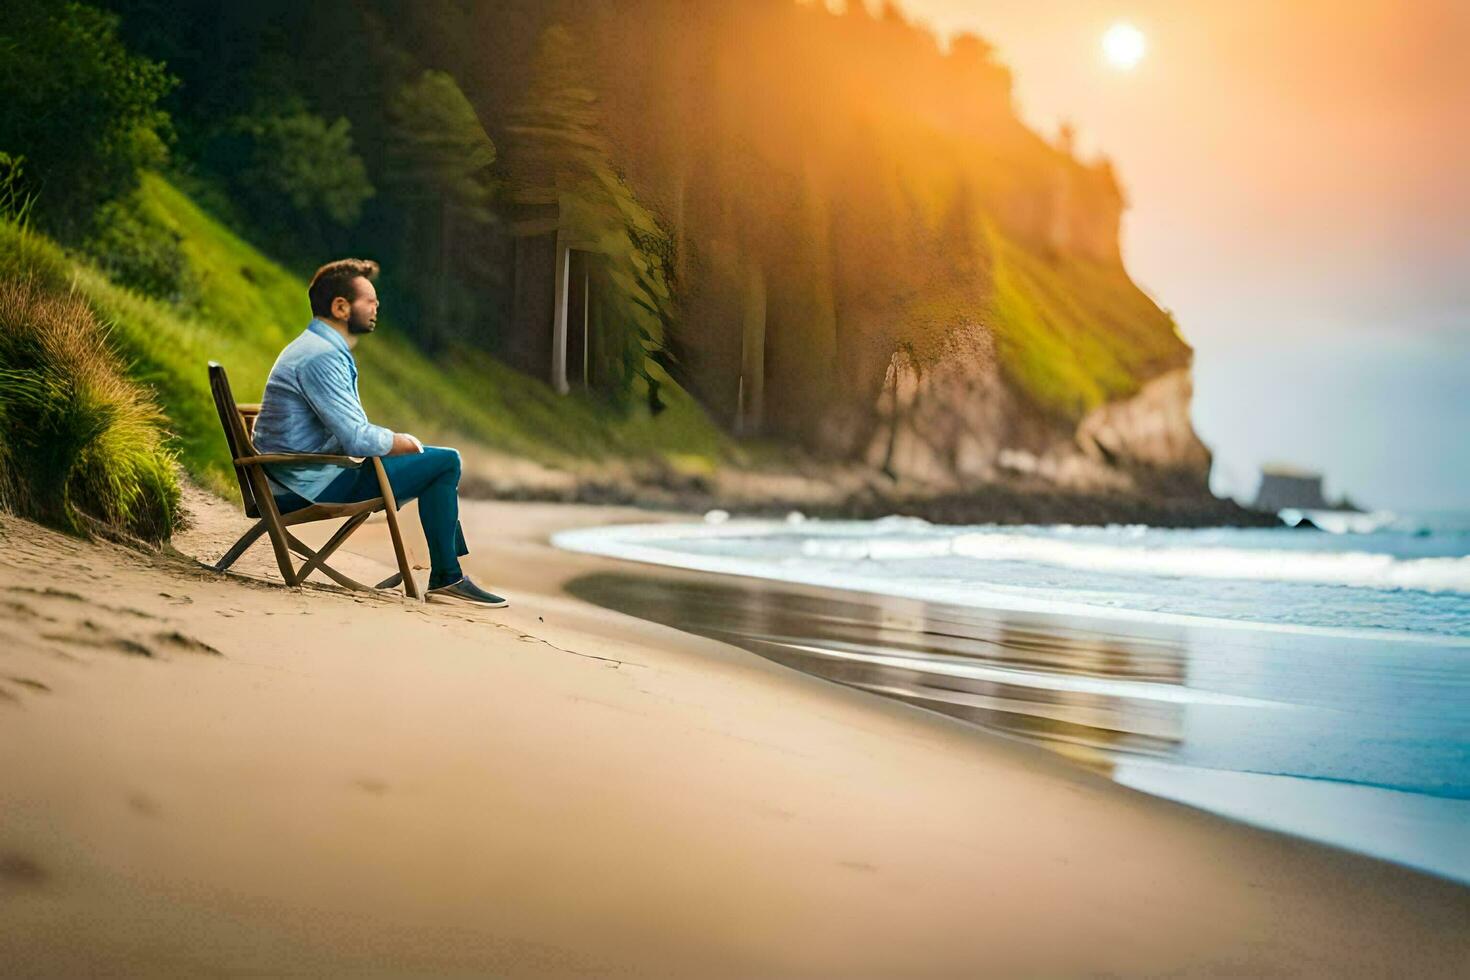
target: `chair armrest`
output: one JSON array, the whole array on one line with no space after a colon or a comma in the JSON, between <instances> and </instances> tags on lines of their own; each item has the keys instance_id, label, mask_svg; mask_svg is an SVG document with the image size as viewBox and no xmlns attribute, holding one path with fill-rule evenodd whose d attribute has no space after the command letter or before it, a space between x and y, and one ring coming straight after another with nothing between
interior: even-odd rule
<instances>
[{"instance_id":1,"label":"chair armrest","mask_svg":"<svg viewBox=\"0 0 1470 980\"><path fill-rule=\"evenodd\" d=\"M341 455L318 454L275 453L241 457L234 460L235 465L280 464L294 464L311 463L334 464L352 467L360 467L367 457L357 457Z\"/></svg>"}]
</instances>

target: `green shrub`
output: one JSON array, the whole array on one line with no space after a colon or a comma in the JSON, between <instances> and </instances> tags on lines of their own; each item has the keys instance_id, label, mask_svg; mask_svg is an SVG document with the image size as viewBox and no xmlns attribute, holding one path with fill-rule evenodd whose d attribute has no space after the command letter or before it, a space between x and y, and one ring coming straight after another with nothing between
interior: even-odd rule
<instances>
[{"instance_id":1,"label":"green shrub","mask_svg":"<svg viewBox=\"0 0 1470 980\"><path fill-rule=\"evenodd\" d=\"M0 507L78 534L122 535L155 543L169 538L178 514L179 494L173 454L164 447L163 416L143 389L128 379L107 338L107 331L80 296L44 288L34 277L0 279Z\"/></svg>"},{"instance_id":2,"label":"green shrub","mask_svg":"<svg viewBox=\"0 0 1470 980\"><path fill-rule=\"evenodd\" d=\"M0 151L0 219L12 221L23 228L28 224L30 212L35 202L34 193L27 191L24 181L24 156L16 156Z\"/></svg>"},{"instance_id":3,"label":"green shrub","mask_svg":"<svg viewBox=\"0 0 1470 980\"><path fill-rule=\"evenodd\" d=\"M25 192L36 197L35 219L38 224L72 244L84 236L91 216L101 203L121 197L137 186L139 170L163 162L172 133L169 117L157 104L175 83L161 64L129 52L118 36L118 16L84 4L36 0L7 0L0 22L0 148L25 157Z\"/></svg>"},{"instance_id":4,"label":"green shrub","mask_svg":"<svg viewBox=\"0 0 1470 980\"><path fill-rule=\"evenodd\" d=\"M93 231L84 242L82 250L114 281L148 295L177 303L191 299L197 290L181 245L181 236L147 214L136 194L103 205L93 218Z\"/></svg>"},{"instance_id":5,"label":"green shrub","mask_svg":"<svg viewBox=\"0 0 1470 980\"><path fill-rule=\"evenodd\" d=\"M72 265L63 250L48 238L14 222L0 220L0 281L31 279L37 287L49 291L65 291L72 277Z\"/></svg>"},{"instance_id":6,"label":"green shrub","mask_svg":"<svg viewBox=\"0 0 1470 980\"><path fill-rule=\"evenodd\" d=\"M294 258L316 255L358 222L366 202L376 194L362 158L356 153L348 120L338 117L334 122L311 112L295 98L262 104L249 113L222 120L204 137L198 162L204 180L195 180L194 192L208 186L214 212L232 224L250 229L255 236Z\"/></svg>"}]
</instances>

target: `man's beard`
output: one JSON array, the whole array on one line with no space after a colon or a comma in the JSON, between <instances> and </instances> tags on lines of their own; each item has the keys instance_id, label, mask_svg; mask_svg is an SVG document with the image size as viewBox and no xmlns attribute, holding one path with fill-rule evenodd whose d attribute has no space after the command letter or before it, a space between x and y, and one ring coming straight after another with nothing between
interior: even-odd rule
<instances>
[{"instance_id":1,"label":"man's beard","mask_svg":"<svg viewBox=\"0 0 1470 980\"><path fill-rule=\"evenodd\" d=\"M366 334L375 331L375 319L371 319L360 317L354 312L349 314L347 326L350 334Z\"/></svg>"}]
</instances>

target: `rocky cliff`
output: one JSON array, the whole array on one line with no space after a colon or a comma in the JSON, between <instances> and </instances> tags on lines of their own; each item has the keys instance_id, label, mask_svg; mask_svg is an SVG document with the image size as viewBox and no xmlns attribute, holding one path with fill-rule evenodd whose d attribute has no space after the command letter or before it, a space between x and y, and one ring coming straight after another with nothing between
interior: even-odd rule
<instances>
[{"instance_id":1,"label":"rocky cliff","mask_svg":"<svg viewBox=\"0 0 1470 980\"><path fill-rule=\"evenodd\" d=\"M1126 492L1142 490L1139 477L1152 486L1161 476L1179 484L1203 486L1212 458L1190 425L1191 377L1187 368L1178 368L1147 381L1135 395L1101 404L1071 426L1041 413L1017 395L998 369L993 335L981 328L956 333L950 342L954 351L924 368L905 351L894 354L880 394L870 407L872 421L861 458L894 478L946 493L1017 477L1035 478L1071 492Z\"/></svg>"},{"instance_id":2,"label":"rocky cliff","mask_svg":"<svg viewBox=\"0 0 1470 980\"><path fill-rule=\"evenodd\" d=\"M898 479L952 492L1015 476L1074 490L1119 492L1167 477L1171 485L1204 495L1210 456L1189 427L1190 352L1171 317L1133 283L1121 261L1118 236L1125 198L1108 161L1078 159L1067 131L1048 139L1023 125L1013 106L1011 75L982 38L959 37L946 48L890 6L877 16L855 2L841 15L787 0L691 5L679 0L583 0L544 8L571 26L595 79L597 113L624 179L669 232L678 305L669 351L673 371L718 421L739 435L773 437L835 462L872 464Z\"/></svg>"}]
</instances>

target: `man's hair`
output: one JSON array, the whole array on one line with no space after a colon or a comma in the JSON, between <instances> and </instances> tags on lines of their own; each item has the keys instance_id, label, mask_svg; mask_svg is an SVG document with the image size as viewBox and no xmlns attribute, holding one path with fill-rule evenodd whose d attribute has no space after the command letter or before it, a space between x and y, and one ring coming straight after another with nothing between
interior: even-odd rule
<instances>
[{"instance_id":1,"label":"man's hair","mask_svg":"<svg viewBox=\"0 0 1470 980\"><path fill-rule=\"evenodd\" d=\"M351 302L356 299L356 288L353 284L356 278L361 277L373 280L381 269L376 261L348 257L325 264L316 271L308 288L311 310L314 316L330 317L332 303L335 298L342 297Z\"/></svg>"}]
</instances>

